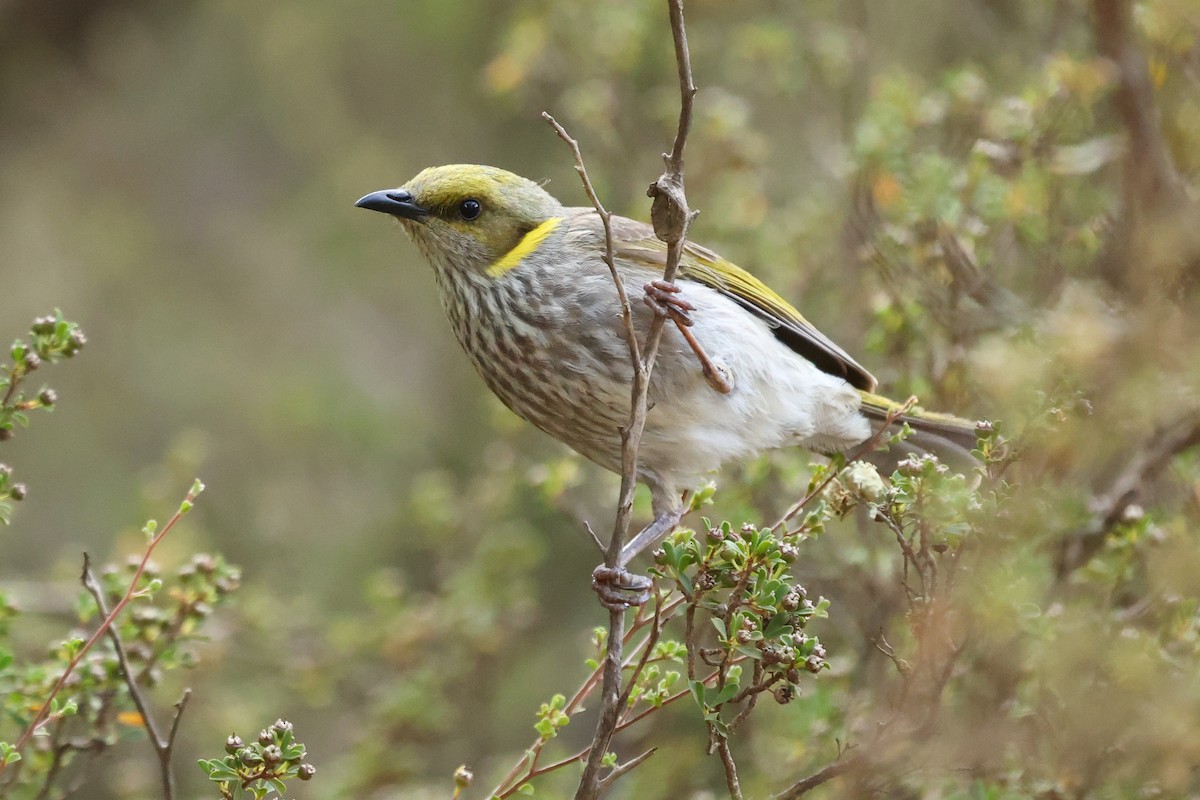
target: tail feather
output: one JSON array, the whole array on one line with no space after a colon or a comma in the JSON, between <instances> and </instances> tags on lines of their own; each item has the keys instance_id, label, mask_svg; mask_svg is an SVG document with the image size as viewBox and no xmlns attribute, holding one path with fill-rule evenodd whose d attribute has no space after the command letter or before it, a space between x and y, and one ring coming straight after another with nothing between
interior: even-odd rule
<instances>
[{"instance_id":1,"label":"tail feather","mask_svg":"<svg viewBox=\"0 0 1200 800\"><path fill-rule=\"evenodd\" d=\"M976 422L951 415L932 412L915 407L897 416L892 423L892 427L897 430L906 423L913 432L898 447L893 446L891 451L897 461L912 452L929 452L956 466L968 468L979 462L972 453L977 444ZM902 408L904 404L861 390L861 412L874 423L882 423ZM878 430L877 424L872 428Z\"/></svg>"}]
</instances>

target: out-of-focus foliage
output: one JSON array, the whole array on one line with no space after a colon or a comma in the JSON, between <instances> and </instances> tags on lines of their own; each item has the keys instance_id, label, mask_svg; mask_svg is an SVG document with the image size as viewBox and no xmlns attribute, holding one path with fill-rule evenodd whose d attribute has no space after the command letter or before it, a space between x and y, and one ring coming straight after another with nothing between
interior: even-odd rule
<instances>
[{"instance_id":1,"label":"out-of-focus foliage","mask_svg":"<svg viewBox=\"0 0 1200 800\"><path fill-rule=\"evenodd\" d=\"M38 661L19 658L9 644L9 636L20 621L18 609L0 592L0 695L3 699L4 720L0 732L14 755L0 779L0 795L17 799L66 795L89 783L88 763L122 742L144 739L146 725L129 690L121 661L128 665L132 680L145 692L162 684L165 675L196 665L196 642L203 638L202 628L217 606L224 604L239 585L240 570L209 554L200 554L165 579L152 562L139 574L140 557L133 557L125 571L109 565L93 586L107 608L115 608L128 590L137 596L127 612L112 624L122 643L122 654L107 634L83 653L100 608L88 591L80 591L76 601L79 624L87 625L51 647L49 657ZM13 745L49 701L45 721L20 753ZM69 673L58 694L50 700L63 673Z\"/></svg>"},{"instance_id":2,"label":"out-of-focus foliage","mask_svg":"<svg viewBox=\"0 0 1200 800\"><path fill-rule=\"evenodd\" d=\"M222 619L190 680L195 694L176 751L181 766L212 755L212 742L282 713L296 722L320 768L321 796L447 798L463 761L477 777L461 798L483 797L522 756L542 704L580 684L600 613L586 584L597 557L581 522L607 530L616 482L515 420L489 396L451 340L419 254L352 201L438 162L489 162L541 180L565 202L584 203L567 151L537 115L548 109L579 139L600 194L614 211L645 218L645 191L674 132L678 98L666 12L659 0L423 0L280 4L194 0L163 7L137 0L56 5L20 0L0 6L0 304L5 319L22 321L59 305L90 333L87 355L56 379L56 423L6 443L4 458L33 489L3 537L0 580L22 620L13 637L26 656L72 613L52 579L74 580L80 548L124 550L138 531L125 529L199 471L210 486L199 520L163 546L165 569L209 548L245 566L236 619ZM920 394L922 405L1000 421L983 439L995 469L976 486L918 462L888 485L896 506L870 520L862 475L840 477L821 500L847 515L801 549L795 578L833 603L819 633L831 667L785 707L766 703L729 739L747 797L773 793L843 756L863 760L812 796L1067 797L1187 796L1198 790L1192 768L1200 751L1200 541L1197 534L1200 219L1200 20L1194 0L1143 0L1114 28L1107 0L915 0L906 3L689 0L688 29L699 96L687 158L694 236L765 278L878 375L892 395ZM706 755L702 712L680 701L615 743L620 760L657 745L661 752L617 783L612 797L705 798L724 791L721 763ZM804 494L820 464L790 451L723 473L715 518L766 525ZM157 768L141 743L115 747L90 776L90 798L150 797ZM916 707L931 713L909 737L872 738L880 723ZM923 564L955 579L926 592L904 568L928 532ZM589 741L588 724L571 724L555 740L572 753ZM180 769L184 797L205 792L203 773ZM536 785L541 796L569 795L569 774ZM1129 79L1128 64L1144 65L1147 90Z\"/></svg>"}]
</instances>

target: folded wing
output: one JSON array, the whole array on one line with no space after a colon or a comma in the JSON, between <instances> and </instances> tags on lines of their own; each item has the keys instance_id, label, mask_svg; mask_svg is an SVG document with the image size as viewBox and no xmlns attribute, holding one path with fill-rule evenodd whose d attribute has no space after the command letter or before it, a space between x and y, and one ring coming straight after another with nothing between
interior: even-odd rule
<instances>
[{"instance_id":1,"label":"folded wing","mask_svg":"<svg viewBox=\"0 0 1200 800\"><path fill-rule=\"evenodd\" d=\"M806 320L794 307L754 276L705 247L687 241L681 260L678 277L704 284L730 298L766 322L779 340L823 371L843 378L854 387L869 392L875 389L877 380L841 348ZM666 260L666 245L655 237L649 225L614 215L612 219L615 255L624 260L643 263L661 270Z\"/></svg>"}]
</instances>

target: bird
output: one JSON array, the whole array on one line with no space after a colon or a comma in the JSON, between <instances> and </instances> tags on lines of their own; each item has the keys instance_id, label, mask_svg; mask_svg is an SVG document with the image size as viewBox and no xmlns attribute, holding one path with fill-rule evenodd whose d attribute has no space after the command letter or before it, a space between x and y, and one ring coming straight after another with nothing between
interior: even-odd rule
<instances>
[{"instance_id":1,"label":"bird","mask_svg":"<svg viewBox=\"0 0 1200 800\"><path fill-rule=\"evenodd\" d=\"M639 451L637 479L650 489L653 520L624 546L617 567L596 567L592 585L609 608L645 602L649 581L626 568L637 554L665 537L680 522L689 492L723 465L781 447L799 447L825 454L850 451L871 439L881 424L908 424L912 433L905 446L923 451L969 452L976 444L975 423L950 415L908 410L876 393L877 379L761 280L704 246L686 240L674 283L662 281L667 249L648 224L612 214L610 218L614 267L626 286L643 288L645 303L630 303L634 328L643 342L656 314L668 316L648 389L649 406ZM358 207L393 216L432 267L441 302L457 340L482 379L510 410L602 467L621 474L623 429L630 417L633 372L618 294L607 262L604 223L594 207L566 207L538 183L494 166L454 164L427 168L399 187L371 192L355 202Z\"/></svg>"}]
</instances>

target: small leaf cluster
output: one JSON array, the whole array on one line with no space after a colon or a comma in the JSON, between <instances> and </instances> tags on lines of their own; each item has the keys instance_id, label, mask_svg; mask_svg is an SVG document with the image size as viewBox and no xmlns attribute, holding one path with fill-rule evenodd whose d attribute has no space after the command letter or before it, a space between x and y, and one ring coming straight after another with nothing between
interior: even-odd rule
<instances>
[{"instance_id":1,"label":"small leaf cluster","mask_svg":"<svg viewBox=\"0 0 1200 800\"><path fill-rule=\"evenodd\" d=\"M828 600L810 600L806 589L795 581L789 569L807 532L800 530L781 534L749 524L736 528L727 521L717 525L705 518L703 539L691 531L678 531L655 554L658 575L672 581L687 600L689 688L714 733L725 736L748 714L759 694L772 689L778 703L788 703L797 694L803 673L818 673L827 667L826 652L818 638L806 632L810 620L827 616ZM716 635L715 646L705 644L695 618L706 616ZM721 713L728 704L743 706L737 718L730 722ZM696 659L714 670L701 676Z\"/></svg>"},{"instance_id":2,"label":"small leaf cluster","mask_svg":"<svg viewBox=\"0 0 1200 800\"><path fill-rule=\"evenodd\" d=\"M246 744L235 732L228 737L225 744L226 755L222 758L200 759L197 763L211 782L216 783L222 800L231 800L236 797L249 797L260 800L272 795L283 798L287 790L287 782L292 779L311 780L316 772L315 766L305 760L307 753L305 745L296 739L291 722L279 718L270 726L260 731L256 740Z\"/></svg>"},{"instance_id":3,"label":"small leaf cluster","mask_svg":"<svg viewBox=\"0 0 1200 800\"><path fill-rule=\"evenodd\" d=\"M842 517L859 506L866 508L869 517L890 529L901 552L903 568L901 581L911 605L918 604L923 617L929 603L940 594L939 587L953 577L954 560L963 544L974 536L985 522L996 515L1002 495L988 487L979 488L973 478L952 469L931 453L912 453L900 461L886 481L872 465L859 461L842 468L824 491L832 508ZM984 447L1000 455L1008 451L995 426L988 422ZM944 554L950 559L951 570L942 571L937 559ZM986 473L985 461L976 470Z\"/></svg>"},{"instance_id":4,"label":"small leaf cluster","mask_svg":"<svg viewBox=\"0 0 1200 800\"><path fill-rule=\"evenodd\" d=\"M682 664L686 659L686 645L682 642L672 639L657 642L652 650L643 669L631 675L632 680L627 704L631 709L640 703L647 708L660 708L674 693L682 675L678 670L662 668L662 663L670 662Z\"/></svg>"},{"instance_id":5,"label":"small leaf cluster","mask_svg":"<svg viewBox=\"0 0 1200 800\"><path fill-rule=\"evenodd\" d=\"M12 363L0 368L0 441L6 441L14 437L16 426L27 427L29 423L29 412L37 409L52 410L58 400L56 391L43 385L34 396L27 395L22 386L30 374L42 366L73 357L86 344L86 338L77 324L64 319L57 310L54 315L36 318L31 325L28 340L16 339L9 350ZM12 481L12 468L0 463L0 524L9 524L12 511L12 503L21 501L28 494L25 484Z\"/></svg>"},{"instance_id":6,"label":"small leaf cluster","mask_svg":"<svg viewBox=\"0 0 1200 800\"><path fill-rule=\"evenodd\" d=\"M627 663L625 669L630 684L627 707L632 709L640 703L647 707L658 708L670 697L681 675L677 670L664 670L660 665L665 662L684 663L686 655L686 644L674 639L656 641L640 670L635 663ZM587 668L598 670L605 654L608 630L603 627L596 627L593 631L593 644L596 649L596 656L585 661Z\"/></svg>"},{"instance_id":7,"label":"small leaf cluster","mask_svg":"<svg viewBox=\"0 0 1200 800\"><path fill-rule=\"evenodd\" d=\"M547 741L557 736L559 729L566 726L571 719L563 710L566 704L566 697L561 694L555 694L548 703L542 703L537 713L538 721L534 726L543 741Z\"/></svg>"},{"instance_id":8,"label":"small leaf cluster","mask_svg":"<svg viewBox=\"0 0 1200 800\"><path fill-rule=\"evenodd\" d=\"M7 742L0 742L0 764L7 766L20 760L21 756L14 746Z\"/></svg>"},{"instance_id":9,"label":"small leaf cluster","mask_svg":"<svg viewBox=\"0 0 1200 800\"><path fill-rule=\"evenodd\" d=\"M913 525L919 524L923 535L935 551L941 552L959 546L973 528L971 520L978 508L978 499L966 476L951 469L933 454L910 455L900 462L891 478L891 485L884 512Z\"/></svg>"}]
</instances>

